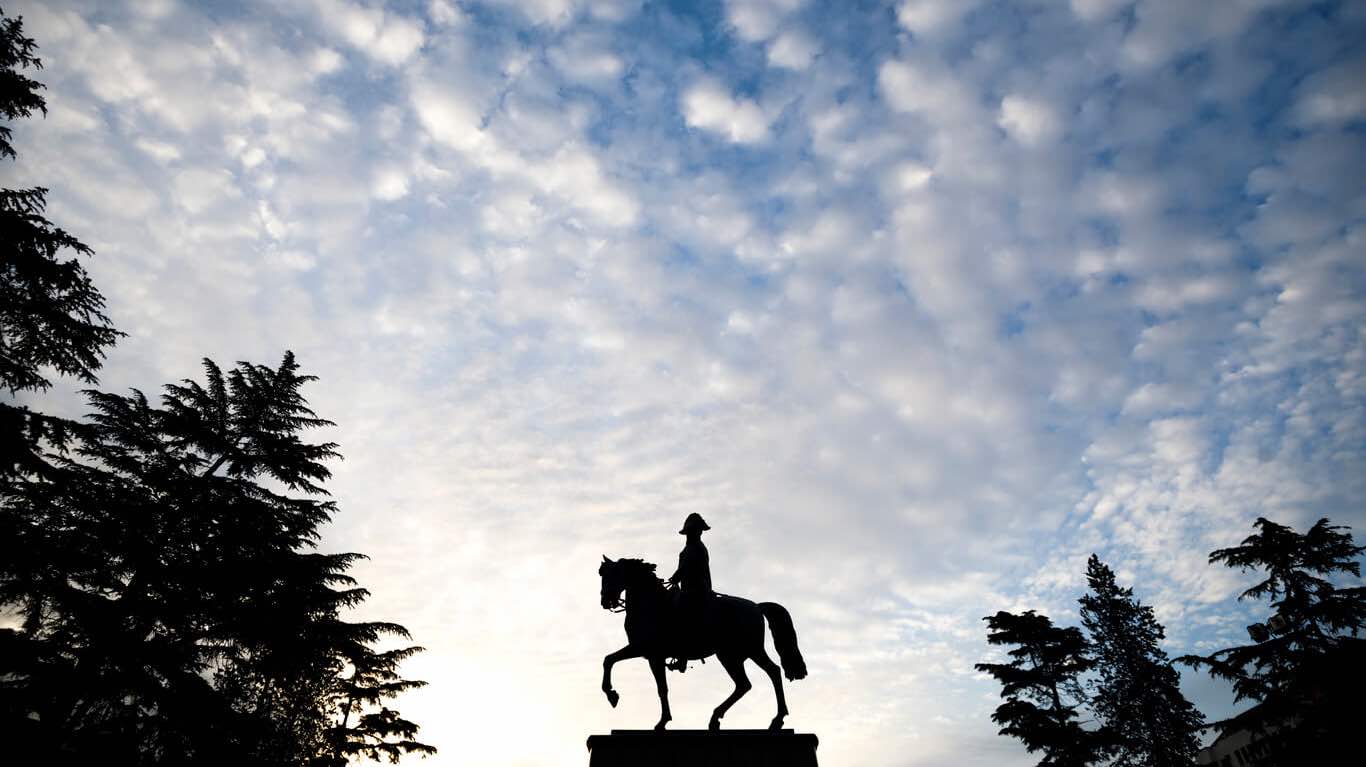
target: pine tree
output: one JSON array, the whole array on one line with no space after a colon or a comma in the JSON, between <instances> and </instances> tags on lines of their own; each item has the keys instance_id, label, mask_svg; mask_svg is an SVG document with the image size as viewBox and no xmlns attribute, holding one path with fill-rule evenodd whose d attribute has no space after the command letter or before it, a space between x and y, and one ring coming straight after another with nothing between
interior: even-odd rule
<instances>
[{"instance_id":1,"label":"pine tree","mask_svg":"<svg viewBox=\"0 0 1366 767\"><path fill-rule=\"evenodd\" d=\"M363 643L355 643L347 660L350 671L332 691L334 703L341 713L340 719L328 732L334 763L340 765L353 756L377 761L382 757L395 764L403 753L432 754L436 749L414 740L418 727L384 704L406 690L425 686L425 682L401 679L397 670L400 663L424 648L413 646L378 652ZM364 624L371 630L408 638L406 630L391 624Z\"/></svg>"},{"instance_id":2,"label":"pine tree","mask_svg":"<svg viewBox=\"0 0 1366 767\"><path fill-rule=\"evenodd\" d=\"M1267 622L1249 627L1254 643L1219 650L1207 656L1184 656L1177 661L1206 669L1213 676L1232 682L1236 701L1252 700L1257 704L1242 714L1214 724L1222 731L1245 729L1275 736L1269 740L1282 763L1318 763L1316 759L1355 742L1358 726L1351 712L1358 710L1360 690L1366 685L1366 641L1357 636L1366 625L1366 587L1338 587L1328 579L1345 574L1360 577L1359 559L1366 547L1355 545L1347 528L1320 518L1305 534L1259 517L1254 524L1256 531L1238 546L1212 552L1208 560L1241 570L1264 570L1265 578L1243 592L1238 599L1269 599L1272 613Z\"/></svg>"},{"instance_id":3,"label":"pine tree","mask_svg":"<svg viewBox=\"0 0 1366 767\"><path fill-rule=\"evenodd\" d=\"M40 630L59 603L72 597L62 576L73 570L92 570L91 548L63 549L50 545L62 529L84 521L73 517L38 519L16 500L31 487L40 490L56 473L46 453L66 447L76 424L7 400L0 402L0 611L19 610L20 628L0 628L0 730L8 733L7 750L14 755L37 741L29 736L58 715L52 703L61 697L74 670L71 645L61 633ZM48 370L93 383L104 353L119 335L103 313L104 301L75 257L91 254L89 248L45 219L46 189L0 189L0 388L12 396L49 388ZM23 33L22 19L6 17L0 9L0 118L7 122L47 111L41 85L24 72L41 68L34 41ZM0 125L0 159L17 159L10 125ZM39 599L22 599L25 594L45 594ZM44 756L50 760L59 754L49 751Z\"/></svg>"},{"instance_id":4,"label":"pine tree","mask_svg":"<svg viewBox=\"0 0 1366 767\"><path fill-rule=\"evenodd\" d=\"M206 359L203 380L168 386L157 407L137 390L128 395L87 392L95 412L80 431L74 455L55 457L56 480L24 483L13 501L34 523L16 544L32 555L2 567L9 587L0 596L31 617L26 632L58 661L27 676L22 691L31 697L43 739L75 753L114 755L127 764L204 764L231 760L260 765L326 763L336 752L329 733L341 716L338 691L348 689L347 665L383 635L407 635L398 624L345 622L341 614L368 596L345 572L360 555L314 552L319 529L336 510L321 484L330 476L323 461L337 456L335 443L305 441L303 433L330 424L310 411L300 389L314 377L301 374L291 353L275 368L243 362L227 373ZM379 720L372 729L397 751L429 749L412 738L416 726L381 729ZM408 685L391 667L395 692Z\"/></svg>"},{"instance_id":5,"label":"pine tree","mask_svg":"<svg viewBox=\"0 0 1366 767\"><path fill-rule=\"evenodd\" d=\"M42 368L93 383L105 349L121 334L111 327L103 311L104 301L75 256L62 260L62 254L89 255L91 249L44 218L47 190L43 188L0 189L0 387L12 393L44 390L51 385ZM46 103L40 92L43 86L23 73L41 68L34 41L23 34L22 19L5 17L0 10L0 115L6 122L46 112ZM40 446L44 441L63 444L70 423L0 401L0 477L44 470ZM16 159L11 127L0 124L0 158Z\"/></svg>"},{"instance_id":6,"label":"pine tree","mask_svg":"<svg viewBox=\"0 0 1366 767\"><path fill-rule=\"evenodd\" d=\"M1043 751L1040 767L1083 767L1097 762L1102 757L1101 742L1097 733L1083 728L1079 722L1077 712L1083 701L1079 680L1094 664L1087 655L1087 644L1079 629L1054 626L1050 618L1030 610L1018 615L1003 611L984 618L989 624L988 642L993 645L1014 645L1008 654L1012 661L1004 664L978 663L976 669L994 676L1002 685L1002 698L1006 700L995 711L991 719L1001 726L1000 734L1018 738L1030 753Z\"/></svg>"},{"instance_id":7,"label":"pine tree","mask_svg":"<svg viewBox=\"0 0 1366 767\"><path fill-rule=\"evenodd\" d=\"M1150 609L1134 598L1132 589L1119 587L1112 570L1092 554L1086 567L1090 592L1080 599L1082 623L1087 632L1097 677L1089 705L1098 718L1115 767L1165 767L1169 765L1190 765L1199 749L1197 733L1204 719L1179 690L1179 675L1159 645L1165 633Z\"/></svg>"}]
</instances>

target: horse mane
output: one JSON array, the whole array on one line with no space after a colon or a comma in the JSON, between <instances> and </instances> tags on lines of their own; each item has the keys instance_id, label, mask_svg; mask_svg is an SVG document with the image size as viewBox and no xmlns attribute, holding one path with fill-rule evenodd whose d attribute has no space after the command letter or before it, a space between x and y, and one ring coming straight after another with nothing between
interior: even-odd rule
<instances>
[{"instance_id":1,"label":"horse mane","mask_svg":"<svg viewBox=\"0 0 1366 767\"><path fill-rule=\"evenodd\" d=\"M657 566L653 563L637 558L622 558L615 561L621 565L625 566L630 572L646 574L654 579L655 583L662 588L664 582L662 578L655 574Z\"/></svg>"}]
</instances>

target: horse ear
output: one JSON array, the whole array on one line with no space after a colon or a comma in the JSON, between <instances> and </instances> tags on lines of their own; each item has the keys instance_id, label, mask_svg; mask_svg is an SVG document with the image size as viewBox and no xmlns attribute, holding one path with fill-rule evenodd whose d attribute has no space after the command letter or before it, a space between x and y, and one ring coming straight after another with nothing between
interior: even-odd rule
<instances>
[{"instance_id":1,"label":"horse ear","mask_svg":"<svg viewBox=\"0 0 1366 767\"><path fill-rule=\"evenodd\" d=\"M605 564L609 564L613 561L609 559L609 558L604 555L603 556L603 563Z\"/></svg>"}]
</instances>

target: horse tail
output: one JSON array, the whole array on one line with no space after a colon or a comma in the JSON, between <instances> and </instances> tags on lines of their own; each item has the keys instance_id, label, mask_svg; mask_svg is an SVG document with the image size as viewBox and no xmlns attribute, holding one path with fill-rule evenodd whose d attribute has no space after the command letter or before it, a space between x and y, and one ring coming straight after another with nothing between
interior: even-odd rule
<instances>
[{"instance_id":1,"label":"horse tail","mask_svg":"<svg viewBox=\"0 0 1366 767\"><path fill-rule=\"evenodd\" d=\"M763 602L759 606L768 623L773 636L775 648L778 654L782 668L788 680L793 681L805 678L807 674L806 665L798 647L795 629L788 611L777 603Z\"/></svg>"}]
</instances>

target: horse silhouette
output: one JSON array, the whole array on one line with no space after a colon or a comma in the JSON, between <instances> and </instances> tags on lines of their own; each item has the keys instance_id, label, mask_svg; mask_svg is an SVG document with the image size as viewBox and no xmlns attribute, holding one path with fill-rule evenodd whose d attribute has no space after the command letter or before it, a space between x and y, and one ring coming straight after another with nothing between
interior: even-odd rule
<instances>
[{"instance_id":1,"label":"horse silhouette","mask_svg":"<svg viewBox=\"0 0 1366 767\"><path fill-rule=\"evenodd\" d=\"M712 597L690 629L676 613L673 596L655 572L655 565L639 559L609 560L605 555L600 567L602 608L624 612L628 645L605 656L602 689L613 708L620 697L611 684L611 668L618 661L639 657L646 658L655 679L662 715L654 729L662 731L672 718L669 705L665 662L667 658L700 659L715 655L736 685L734 691L713 711L708 728L716 731L724 714L752 687L744 668L745 660L752 660L772 679L778 710L768 729L779 730L788 711L778 665L768 656L764 644L764 622L770 625L782 670L790 681L804 678L807 673L790 616L784 607L773 602L755 603L747 599L719 594Z\"/></svg>"}]
</instances>

